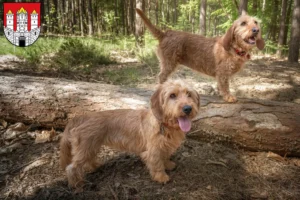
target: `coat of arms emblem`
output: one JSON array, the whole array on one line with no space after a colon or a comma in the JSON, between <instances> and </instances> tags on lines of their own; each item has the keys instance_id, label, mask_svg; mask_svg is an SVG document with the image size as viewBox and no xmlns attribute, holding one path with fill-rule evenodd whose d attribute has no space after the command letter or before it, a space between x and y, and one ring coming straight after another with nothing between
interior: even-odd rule
<instances>
[{"instance_id":1,"label":"coat of arms emblem","mask_svg":"<svg viewBox=\"0 0 300 200\"><path fill-rule=\"evenodd\" d=\"M4 7L4 15L3 19L4 25L4 32L6 37L10 42L16 46L23 47L28 46L32 44L38 39L40 32L40 15L41 17L40 8L40 3L3 3Z\"/></svg>"}]
</instances>

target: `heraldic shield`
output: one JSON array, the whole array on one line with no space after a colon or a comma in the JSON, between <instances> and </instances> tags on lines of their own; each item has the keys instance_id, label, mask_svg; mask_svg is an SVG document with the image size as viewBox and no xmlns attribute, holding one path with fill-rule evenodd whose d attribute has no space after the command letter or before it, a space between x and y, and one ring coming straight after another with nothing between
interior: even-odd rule
<instances>
[{"instance_id":1,"label":"heraldic shield","mask_svg":"<svg viewBox=\"0 0 300 200\"><path fill-rule=\"evenodd\" d=\"M6 37L13 45L21 47L26 47L34 43L38 38L40 33L41 15L40 10L41 3L3 3L4 8L3 13L4 32Z\"/></svg>"}]
</instances>

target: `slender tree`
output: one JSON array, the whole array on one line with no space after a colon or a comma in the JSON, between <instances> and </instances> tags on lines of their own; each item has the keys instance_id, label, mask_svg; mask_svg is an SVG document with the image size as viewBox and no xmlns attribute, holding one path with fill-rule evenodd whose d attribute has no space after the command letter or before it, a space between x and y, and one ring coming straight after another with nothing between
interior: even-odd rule
<instances>
[{"instance_id":1,"label":"slender tree","mask_svg":"<svg viewBox=\"0 0 300 200\"><path fill-rule=\"evenodd\" d=\"M285 23L286 19L287 0L282 0L281 15L280 26L280 30L279 34L278 43L277 56L280 57L282 56L282 49L284 42L284 33L286 24Z\"/></svg>"},{"instance_id":2,"label":"slender tree","mask_svg":"<svg viewBox=\"0 0 300 200\"><path fill-rule=\"evenodd\" d=\"M143 47L144 45L144 25L142 20L140 16L136 13L136 24L135 28L136 27L135 31L136 41L136 45L139 47ZM143 10L144 6L144 0L136 0L136 8Z\"/></svg>"},{"instance_id":3,"label":"slender tree","mask_svg":"<svg viewBox=\"0 0 300 200\"><path fill-rule=\"evenodd\" d=\"M82 4L82 0L78 0L79 12L79 18L80 28L80 32L81 36L84 36L84 32L83 19Z\"/></svg>"},{"instance_id":4,"label":"slender tree","mask_svg":"<svg viewBox=\"0 0 300 200\"><path fill-rule=\"evenodd\" d=\"M93 25L92 10L92 0L88 0L88 29L89 27L88 31L88 35L91 36L93 33Z\"/></svg>"},{"instance_id":5,"label":"slender tree","mask_svg":"<svg viewBox=\"0 0 300 200\"><path fill-rule=\"evenodd\" d=\"M284 43L282 44L287 45L288 31L289 31L290 23L290 19L292 19L292 8L293 0L288 0L287 16L286 19L285 24L286 24L284 32Z\"/></svg>"},{"instance_id":6,"label":"slender tree","mask_svg":"<svg viewBox=\"0 0 300 200\"><path fill-rule=\"evenodd\" d=\"M199 20L200 22L199 33L205 36L206 34L206 17L207 1L205 0L201 0L200 14L200 18Z\"/></svg>"},{"instance_id":7,"label":"slender tree","mask_svg":"<svg viewBox=\"0 0 300 200\"><path fill-rule=\"evenodd\" d=\"M243 12L247 12L248 0L240 0L239 9L239 15L243 14L241 13Z\"/></svg>"},{"instance_id":8,"label":"slender tree","mask_svg":"<svg viewBox=\"0 0 300 200\"><path fill-rule=\"evenodd\" d=\"M289 62L298 62L299 56L300 38L300 0L294 0L294 6L292 23L291 36L291 38L289 48L289 54L288 58Z\"/></svg>"}]
</instances>

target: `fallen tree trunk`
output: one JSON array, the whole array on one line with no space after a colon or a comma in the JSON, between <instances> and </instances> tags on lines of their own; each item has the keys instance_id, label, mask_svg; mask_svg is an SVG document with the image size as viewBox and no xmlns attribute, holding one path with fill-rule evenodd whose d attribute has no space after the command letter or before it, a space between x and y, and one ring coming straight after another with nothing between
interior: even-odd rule
<instances>
[{"instance_id":1,"label":"fallen tree trunk","mask_svg":"<svg viewBox=\"0 0 300 200\"><path fill-rule=\"evenodd\" d=\"M69 119L76 115L88 112L122 108L144 108L148 106L149 98L154 90L130 88L97 83L93 83L81 82L63 79L23 76L14 76L8 74L0 77L0 117L10 122L38 123L42 127L51 127L63 129ZM193 129L189 135L194 138L212 141L228 142L250 150L261 151L272 151L282 155L286 154L294 156L300 156L300 104L270 101L240 99L238 103L233 104L225 103L217 97L206 96L202 96L201 102L202 108L194 124Z\"/></svg>"}]
</instances>

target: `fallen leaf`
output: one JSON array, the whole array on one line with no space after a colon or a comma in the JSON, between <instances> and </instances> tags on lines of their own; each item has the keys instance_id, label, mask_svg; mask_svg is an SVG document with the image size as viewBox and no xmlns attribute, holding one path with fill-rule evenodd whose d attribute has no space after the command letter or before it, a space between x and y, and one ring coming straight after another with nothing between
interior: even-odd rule
<instances>
[{"instance_id":1,"label":"fallen leaf","mask_svg":"<svg viewBox=\"0 0 300 200\"><path fill-rule=\"evenodd\" d=\"M10 153L16 149L22 147L22 144L20 142L16 142L18 143L15 143L11 145L4 147L0 148L0 155Z\"/></svg>"},{"instance_id":2,"label":"fallen leaf","mask_svg":"<svg viewBox=\"0 0 300 200\"><path fill-rule=\"evenodd\" d=\"M284 162L286 161L283 157L277 154L272 152L268 152L267 157L268 158L269 158L273 159L277 161Z\"/></svg>"},{"instance_id":3,"label":"fallen leaf","mask_svg":"<svg viewBox=\"0 0 300 200\"><path fill-rule=\"evenodd\" d=\"M20 178L23 178L27 171L29 171L37 167L47 164L49 161L50 160L46 157L42 158L33 162L25 167L22 171L21 175L20 173Z\"/></svg>"},{"instance_id":4,"label":"fallen leaf","mask_svg":"<svg viewBox=\"0 0 300 200\"><path fill-rule=\"evenodd\" d=\"M52 127L52 130L50 131L43 131L40 133L36 133L35 143L37 144L38 143L43 143L52 141L52 139L56 136L56 132Z\"/></svg>"},{"instance_id":5,"label":"fallen leaf","mask_svg":"<svg viewBox=\"0 0 300 200\"><path fill-rule=\"evenodd\" d=\"M10 140L15 138L21 134L25 131L26 131L28 127L23 124L24 123L19 122L19 123L14 124L8 127L8 128L3 135L4 140Z\"/></svg>"},{"instance_id":6,"label":"fallen leaf","mask_svg":"<svg viewBox=\"0 0 300 200\"><path fill-rule=\"evenodd\" d=\"M6 128L7 126L7 122L5 121L6 120L0 119L0 123L2 124L3 128Z\"/></svg>"},{"instance_id":7,"label":"fallen leaf","mask_svg":"<svg viewBox=\"0 0 300 200\"><path fill-rule=\"evenodd\" d=\"M209 184L206 188L206 189L211 190L212 188L211 184L210 186Z\"/></svg>"}]
</instances>

